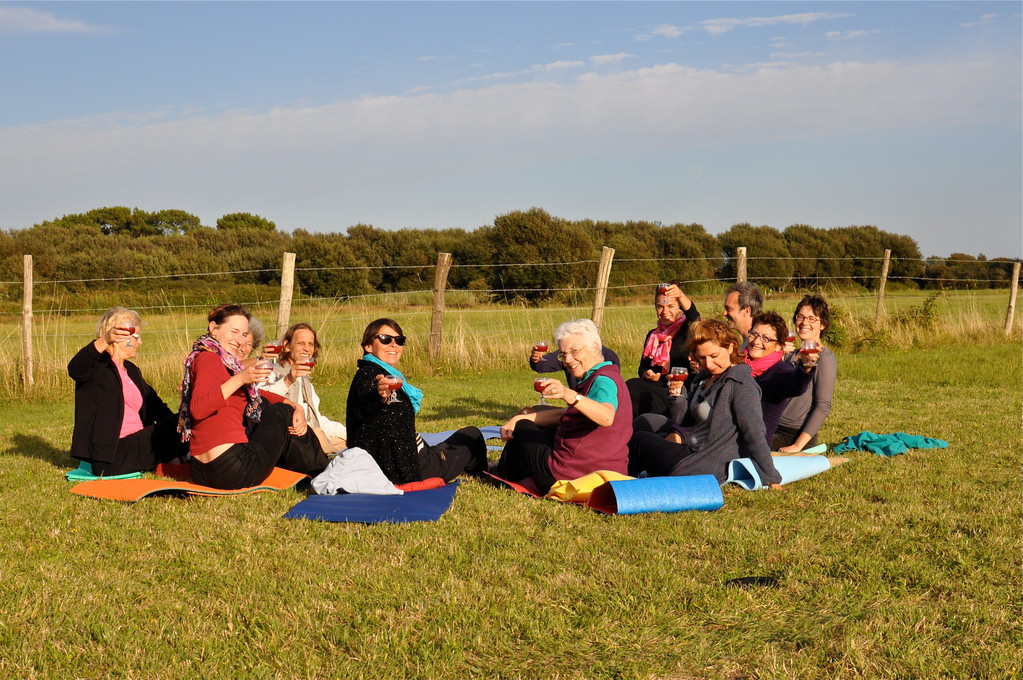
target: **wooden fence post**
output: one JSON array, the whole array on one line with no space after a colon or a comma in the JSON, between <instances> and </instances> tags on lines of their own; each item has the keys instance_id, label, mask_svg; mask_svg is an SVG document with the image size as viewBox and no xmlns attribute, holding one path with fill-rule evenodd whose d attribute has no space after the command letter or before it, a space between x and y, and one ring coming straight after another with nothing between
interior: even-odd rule
<instances>
[{"instance_id":1,"label":"wooden fence post","mask_svg":"<svg viewBox=\"0 0 1023 680\"><path fill-rule=\"evenodd\" d=\"M1015 310L1021 263L1015 262L1013 268L1012 280L1010 286L1010 297L1006 317L1004 331L1007 336L1011 334L1012 328L1014 321Z\"/></svg>"},{"instance_id":2,"label":"wooden fence post","mask_svg":"<svg viewBox=\"0 0 1023 680\"><path fill-rule=\"evenodd\" d=\"M605 307L607 288L613 260L615 249L603 246L599 263L593 308L591 319L599 330L601 327L603 314Z\"/></svg>"},{"instance_id":3,"label":"wooden fence post","mask_svg":"<svg viewBox=\"0 0 1023 680\"><path fill-rule=\"evenodd\" d=\"M277 328L276 339L281 339L290 324L290 318L294 288L295 263L296 257L295 253L285 252L282 265L280 300L278 310Z\"/></svg>"},{"instance_id":4,"label":"wooden fence post","mask_svg":"<svg viewBox=\"0 0 1023 680\"><path fill-rule=\"evenodd\" d=\"M435 273L433 289L433 305L431 323L429 355L431 360L438 360L442 353L442 328L445 305L445 294L447 278L451 267L451 253L440 252L438 258Z\"/></svg>"},{"instance_id":5,"label":"wooden fence post","mask_svg":"<svg viewBox=\"0 0 1023 680\"><path fill-rule=\"evenodd\" d=\"M29 388L34 385L33 352L32 341L33 295L33 256L26 254L23 258L23 302L22 321L23 381L24 387Z\"/></svg>"},{"instance_id":6,"label":"wooden fence post","mask_svg":"<svg viewBox=\"0 0 1023 680\"><path fill-rule=\"evenodd\" d=\"M883 302L889 269L891 250L885 249L881 272L879 280L878 294L875 317L875 325L880 324L884 311Z\"/></svg>"},{"instance_id":7,"label":"wooden fence post","mask_svg":"<svg viewBox=\"0 0 1023 680\"><path fill-rule=\"evenodd\" d=\"M739 283L747 281L747 247L736 247L736 282Z\"/></svg>"}]
</instances>

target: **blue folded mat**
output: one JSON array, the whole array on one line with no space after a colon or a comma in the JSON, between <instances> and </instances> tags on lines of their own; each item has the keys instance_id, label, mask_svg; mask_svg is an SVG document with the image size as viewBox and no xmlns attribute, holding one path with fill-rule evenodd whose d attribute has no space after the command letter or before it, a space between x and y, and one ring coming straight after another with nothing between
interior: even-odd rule
<instances>
[{"instance_id":1,"label":"blue folded mat","mask_svg":"<svg viewBox=\"0 0 1023 680\"><path fill-rule=\"evenodd\" d=\"M288 519L305 519L335 522L347 522L373 524L378 523L404 523L437 521L450 507L459 484L457 480L442 487L389 496L366 494L314 495L300 502L283 516Z\"/></svg>"},{"instance_id":2,"label":"blue folded mat","mask_svg":"<svg viewBox=\"0 0 1023 680\"><path fill-rule=\"evenodd\" d=\"M830 469L830 460L824 456L778 456L773 458L773 463L781 476L783 485L810 477ZM746 458L731 460L728 466L728 476L724 484L733 483L747 490L757 490L764 486L757 468L752 459Z\"/></svg>"},{"instance_id":3,"label":"blue folded mat","mask_svg":"<svg viewBox=\"0 0 1023 680\"><path fill-rule=\"evenodd\" d=\"M457 430L449 430L435 433L419 433L423 440L428 446L434 446L446 440L454 434ZM500 439L500 426L485 426L480 428L485 440ZM488 446L488 450L500 450L500 446Z\"/></svg>"},{"instance_id":4,"label":"blue folded mat","mask_svg":"<svg viewBox=\"0 0 1023 680\"><path fill-rule=\"evenodd\" d=\"M889 457L905 453L911 448L922 449L945 448L949 445L947 441L899 432L892 434L877 434L867 431L846 438L833 451L838 453L856 450L873 452L878 455Z\"/></svg>"},{"instance_id":5,"label":"blue folded mat","mask_svg":"<svg viewBox=\"0 0 1023 680\"><path fill-rule=\"evenodd\" d=\"M696 475L692 476L657 477L607 482L593 490L587 503L589 507L607 514L632 514L656 512L668 513L695 510L711 511L720 509L724 503L720 486L713 475Z\"/></svg>"}]
</instances>

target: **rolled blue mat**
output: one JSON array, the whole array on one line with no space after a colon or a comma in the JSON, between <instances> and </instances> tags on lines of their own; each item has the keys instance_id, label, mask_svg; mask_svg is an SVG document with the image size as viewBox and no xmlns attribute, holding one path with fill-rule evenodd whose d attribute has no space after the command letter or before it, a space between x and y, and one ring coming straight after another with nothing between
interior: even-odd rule
<instances>
[{"instance_id":1,"label":"rolled blue mat","mask_svg":"<svg viewBox=\"0 0 1023 680\"><path fill-rule=\"evenodd\" d=\"M830 469L830 462L826 456L777 456L772 458L775 466L781 476L783 485L813 476ZM724 484L734 483L748 490L757 490L764 486L758 469L751 458L740 458L730 462L728 468L728 476Z\"/></svg>"},{"instance_id":2,"label":"rolled blue mat","mask_svg":"<svg viewBox=\"0 0 1023 680\"><path fill-rule=\"evenodd\" d=\"M694 510L711 511L720 509L724 503L721 488L713 475L693 475L695 476L653 477L630 480L606 482L593 491L587 503L589 507L607 514L632 514L658 512L668 513Z\"/></svg>"}]
</instances>

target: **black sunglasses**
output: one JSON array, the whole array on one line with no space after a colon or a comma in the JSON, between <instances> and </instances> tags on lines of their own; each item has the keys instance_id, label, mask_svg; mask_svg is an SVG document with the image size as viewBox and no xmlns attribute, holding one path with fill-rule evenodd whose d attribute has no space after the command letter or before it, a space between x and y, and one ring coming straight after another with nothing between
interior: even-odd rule
<instances>
[{"instance_id":1,"label":"black sunglasses","mask_svg":"<svg viewBox=\"0 0 1023 680\"><path fill-rule=\"evenodd\" d=\"M404 346L407 339L405 335L399 335L395 336L384 334L380 334L374 337L384 345L391 345L392 340L399 346Z\"/></svg>"}]
</instances>

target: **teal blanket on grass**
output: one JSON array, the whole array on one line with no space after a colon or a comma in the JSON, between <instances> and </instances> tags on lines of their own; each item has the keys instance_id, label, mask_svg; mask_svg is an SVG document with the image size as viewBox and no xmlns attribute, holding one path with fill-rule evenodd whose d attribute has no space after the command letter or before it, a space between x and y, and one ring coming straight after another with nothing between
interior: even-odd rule
<instances>
[{"instance_id":1,"label":"teal blanket on grass","mask_svg":"<svg viewBox=\"0 0 1023 680\"><path fill-rule=\"evenodd\" d=\"M891 434L877 434L867 431L855 435L846 437L841 444L834 448L832 452L839 453L856 450L867 451L883 456L890 457L905 453L911 448L918 449L947 448L949 444L947 441L899 432Z\"/></svg>"}]
</instances>

